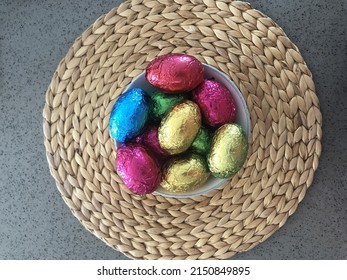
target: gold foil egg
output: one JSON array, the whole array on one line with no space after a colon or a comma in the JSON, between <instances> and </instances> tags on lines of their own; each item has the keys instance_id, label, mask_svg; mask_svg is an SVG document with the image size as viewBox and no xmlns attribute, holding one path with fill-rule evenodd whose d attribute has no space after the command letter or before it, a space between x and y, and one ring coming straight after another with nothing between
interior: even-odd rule
<instances>
[{"instance_id":1,"label":"gold foil egg","mask_svg":"<svg viewBox=\"0 0 347 280\"><path fill-rule=\"evenodd\" d=\"M168 191L176 193L179 192L186 192L194 189L205 182L208 178L210 174L208 168L205 158L203 156L196 154L189 154L170 160L164 168L162 178L161 187Z\"/></svg>"},{"instance_id":2,"label":"gold foil egg","mask_svg":"<svg viewBox=\"0 0 347 280\"><path fill-rule=\"evenodd\" d=\"M211 172L213 176L220 178L228 178L232 176L238 172L241 168L246 160L248 149L248 141L247 136L243 130L242 127L236 124L225 124L218 129L215 133L212 140L211 148L210 152L208 156L208 165Z\"/></svg>"},{"instance_id":3,"label":"gold foil egg","mask_svg":"<svg viewBox=\"0 0 347 280\"><path fill-rule=\"evenodd\" d=\"M201 114L199 108L197 104L191 101L187 100L174 106L172 109L161 122L158 131L158 137L161 148L167 152L172 155L181 153L185 151L190 147L196 136L201 126Z\"/></svg>"}]
</instances>

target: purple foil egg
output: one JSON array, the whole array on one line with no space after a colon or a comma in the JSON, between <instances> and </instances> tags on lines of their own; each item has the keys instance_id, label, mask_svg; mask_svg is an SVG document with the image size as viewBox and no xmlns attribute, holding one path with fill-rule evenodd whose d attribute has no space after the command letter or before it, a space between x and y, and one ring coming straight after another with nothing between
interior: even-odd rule
<instances>
[{"instance_id":1,"label":"purple foil egg","mask_svg":"<svg viewBox=\"0 0 347 280\"><path fill-rule=\"evenodd\" d=\"M149 154L145 148L140 145L136 144L130 144L128 145L123 145L117 149L116 162L116 169L118 174L121 178L126 186L129 190L136 194L143 195L151 193L160 185L161 179L161 172L160 167L157 161Z\"/></svg>"},{"instance_id":2,"label":"purple foil egg","mask_svg":"<svg viewBox=\"0 0 347 280\"><path fill-rule=\"evenodd\" d=\"M163 150L160 146L158 138L158 128L154 125L149 125L137 138L136 136L135 142L149 149L158 159L158 160L163 161L169 158L170 156L167 152Z\"/></svg>"},{"instance_id":3,"label":"purple foil egg","mask_svg":"<svg viewBox=\"0 0 347 280\"><path fill-rule=\"evenodd\" d=\"M213 80L205 80L192 92L192 98L198 105L201 111L204 120L209 126L214 127L218 127L224 124L234 122L236 118L237 109L236 107L236 103L228 89L218 82Z\"/></svg>"},{"instance_id":4,"label":"purple foil egg","mask_svg":"<svg viewBox=\"0 0 347 280\"><path fill-rule=\"evenodd\" d=\"M146 69L146 78L149 83L159 90L169 93L181 93L190 91L199 85L203 80L204 68L201 62L191 55L173 53L175 54L168 54L157 57L149 63Z\"/></svg>"}]
</instances>

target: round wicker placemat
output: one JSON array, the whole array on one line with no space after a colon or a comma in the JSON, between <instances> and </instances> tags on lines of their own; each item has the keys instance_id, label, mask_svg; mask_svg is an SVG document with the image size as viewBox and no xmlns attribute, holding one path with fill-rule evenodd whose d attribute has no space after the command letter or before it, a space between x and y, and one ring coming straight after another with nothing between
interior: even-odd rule
<instances>
[{"instance_id":1,"label":"round wicker placemat","mask_svg":"<svg viewBox=\"0 0 347 280\"><path fill-rule=\"evenodd\" d=\"M57 68L47 92L44 113L44 125L45 145L50 169L64 200L74 214L86 228L109 245L132 258L141 259L226 259L238 252L249 250L272 235L293 214L312 182L321 151L321 114L311 74L297 48L287 37L281 28L270 19L244 2L201 0L135 0L127 1L100 18L77 39ZM218 68L230 76L245 97L251 116L252 133L249 156L242 170L228 183L209 194L191 199L173 199L155 195L139 196L131 194L123 185L114 168L114 146L108 132L108 120L113 104L131 80L144 70L148 62L156 56L173 52L193 54L201 61Z\"/></svg>"}]
</instances>

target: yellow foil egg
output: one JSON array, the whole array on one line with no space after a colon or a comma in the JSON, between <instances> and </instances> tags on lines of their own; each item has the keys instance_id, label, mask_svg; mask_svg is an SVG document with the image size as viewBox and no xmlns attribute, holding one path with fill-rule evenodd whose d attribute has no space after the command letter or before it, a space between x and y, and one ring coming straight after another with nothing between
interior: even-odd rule
<instances>
[{"instance_id":1,"label":"yellow foil egg","mask_svg":"<svg viewBox=\"0 0 347 280\"><path fill-rule=\"evenodd\" d=\"M208 165L211 172L213 176L221 178L228 178L234 175L240 170L244 163L246 159L248 151L248 143L247 136L243 130L242 127L236 124L225 124L218 129L215 133L212 140L211 148L210 152L208 156Z\"/></svg>"},{"instance_id":2,"label":"yellow foil egg","mask_svg":"<svg viewBox=\"0 0 347 280\"><path fill-rule=\"evenodd\" d=\"M165 166L163 172L162 178L161 187L168 191L176 193L179 192L186 192L195 189L206 181L210 175L206 161L204 157L200 155L196 154L189 154L170 160Z\"/></svg>"},{"instance_id":3,"label":"yellow foil egg","mask_svg":"<svg viewBox=\"0 0 347 280\"><path fill-rule=\"evenodd\" d=\"M187 100L174 106L172 109L161 122L158 131L158 138L161 148L167 152L172 155L181 153L185 151L190 147L196 136L201 126L201 114L199 108L197 104L191 101Z\"/></svg>"}]
</instances>

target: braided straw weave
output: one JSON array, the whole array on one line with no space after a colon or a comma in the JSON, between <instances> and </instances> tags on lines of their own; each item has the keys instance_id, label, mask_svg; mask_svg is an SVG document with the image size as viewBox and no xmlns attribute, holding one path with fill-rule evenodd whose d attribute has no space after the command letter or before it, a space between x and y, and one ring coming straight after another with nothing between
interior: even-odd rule
<instances>
[{"instance_id":1,"label":"braided straw weave","mask_svg":"<svg viewBox=\"0 0 347 280\"><path fill-rule=\"evenodd\" d=\"M293 214L312 182L321 151L321 114L311 74L297 48L287 37L281 28L270 19L244 2L204 0L133 0L124 3L102 16L77 39L57 68L47 92L44 113L44 125L45 145L50 169L63 198L73 213L86 228L110 246L135 259L226 259L239 252L248 250L265 240L284 224L289 216ZM157 56L173 52L192 54L202 62L212 65L230 76L239 88L245 98L251 117L252 134L249 155L243 169L226 184L211 193L191 199L174 199L151 194L146 196L132 195L123 185L115 170L115 155L113 142L109 136L108 123L111 110L117 98L134 78L144 70L148 62Z\"/></svg>"}]
</instances>

